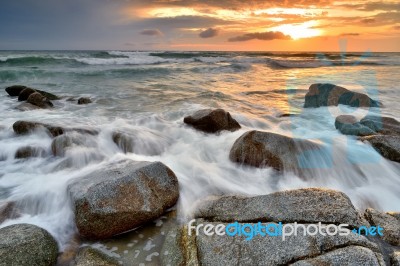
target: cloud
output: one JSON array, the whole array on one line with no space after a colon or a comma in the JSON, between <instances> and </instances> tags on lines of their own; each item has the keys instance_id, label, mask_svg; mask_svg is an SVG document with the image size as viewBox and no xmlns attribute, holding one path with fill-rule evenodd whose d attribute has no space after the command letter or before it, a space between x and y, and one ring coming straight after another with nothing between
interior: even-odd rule
<instances>
[{"instance_id":1,"label":"cloud","mask_svg":"<svg viewBox=\"0 0 400 266\"><path fill-rule=\"evenodd\" d=\"M204 38L209 38L217 36L219 32L219 30L214 28L208 28L207 30L203 31L199 34L199 37Z\"/></svg>"},{"instance_id":2,"label":"cloud","mask_svg":"<svg viewBox=\"0 0 400 266\"><path fill-rule=\"evenodd\" d=\"M255 39L260 40L272 40L276 39L287 40L291 39L291 37L282 33L283 32L273 31L268 31L270 32L252 33L247 33L243 35L234 37L228 39L229 42L238 42L247 41Z\"/></svg>"},{"instance_id":3,"label":"cloud","mask_svg":"<svg viewBox=\"0 0 400 266\"><path fill-rule=\"evenodd\" d=\"M142 30L140 33L140 34L148 36L163 36L163 34L160 30L156 29L145 29L146 30Z\"/></svg>"},{"instance_id":4,"label":"cloud","mask_svg":"<svg viewBox=\"0 0 400 266\"><path fill-rule=\"evenodd\" d=\"M340 34L340 36L358 36L361 34L357 33L344 33Z\"/></svg>"}]
</instances>

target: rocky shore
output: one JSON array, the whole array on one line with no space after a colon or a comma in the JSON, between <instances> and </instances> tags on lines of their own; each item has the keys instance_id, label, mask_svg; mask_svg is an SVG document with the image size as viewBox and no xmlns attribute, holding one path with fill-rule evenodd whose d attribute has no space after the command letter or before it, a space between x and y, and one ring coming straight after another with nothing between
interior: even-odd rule
<instances>
[{"instance_id":1,"label":"rocky shore","mask_svg":"<svg viewBox=\"0 0 400 266\"><path fill-rule=\"evenodd\" d=\"M250 197L235 195L216 195L199 201L192 214L195 220L193 225L226 225L235 222L239 225L274 224L299 224L304 226L315 223L339 225L347 224L350 230L356 230L347 235L291 235L284 242L281 238L256 235L250 241L244 236L212 235L196 234L187 227L188 217L182 222L171 225L163 241L162 249L158 255L162 265L385 265L400 266L400 214L396 212L383 212L370 208L363 210L356 209L347 194L334 190L317 188L304 188ZM66 190L74 216L78 240L71 252L60 249L55 239L45 229L29 224L18 224L0 228L0 265L77 265L82 266L121 265L121 261L92 246L85 244L91 241L102 241L120 236L145 227L154 221L160 219L176 206L179 198L179 175L162 162L139 161L124 159L107 164L102 168L70 181ZM261 168L271 168L278 176L288 172L304 178L308 177L309 154L324 153L321 144L307 139L295 138L273 132L253 130L243 133L234 143L226 157L238 167ZM390 117L367 116L359 120L355 116L343 115L337 117L334 126L340 133L372 147L384 158L400 163L400 122ZM90 147L90 139L101 133L97 128L75 128L35 121L19 120L12 125L15 136L29 135L40 131L52 139L50 153L40 147L28 146L20 148L15 154L15 159L26 160L36 157L65 157L71 147ZM305 98L304 108L327 106L348 105L352 107L375 108L383 105L368 96L331 84L312 84ZM185 117L182 125L187 129L212 136L231 133L244 128L230 113L222 109L203 109ZM17 108L21 110L44 109L55 109L53 102L62 98L47 92L23 86L17 85L5 89L10 97L18 97L19 102L24 101ZM122 153L134 153L140 134L118 130L111 133L110 139ZM0 201L0 224L19 216L18 203L10 201ZM383 230L383 235L362 235L355 231L379 225ZM149 148L142 153L151 156L161 154L168 146L168 140L164 141L165 147L155 149ZM90 99L81 97L75 103L80 105L93 103Z\"/></svg>"}]
</instances>

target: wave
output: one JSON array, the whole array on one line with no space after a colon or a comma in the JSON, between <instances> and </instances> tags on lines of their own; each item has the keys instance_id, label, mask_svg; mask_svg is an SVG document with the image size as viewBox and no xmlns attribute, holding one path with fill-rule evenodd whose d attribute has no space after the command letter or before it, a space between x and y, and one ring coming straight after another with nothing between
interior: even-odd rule
<instances>
[{"instance_id":1,"label":"wave","mask_svg":"<svg viewBox=\"0 0 400 266\"><path fill-rule=\"evenodd\" d=\"M268 60L268 65L273 68L279 69L302 68L317 68L321 67L340 66L383 66L392 65L384 62L370 61L339 61L317 60L274 60L270 59L272 60Z\"/></svg>"}]
</instances>

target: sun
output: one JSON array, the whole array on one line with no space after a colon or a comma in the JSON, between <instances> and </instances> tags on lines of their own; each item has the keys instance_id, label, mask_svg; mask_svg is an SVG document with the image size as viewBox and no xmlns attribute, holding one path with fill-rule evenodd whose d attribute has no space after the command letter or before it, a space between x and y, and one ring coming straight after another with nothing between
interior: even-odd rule
<instances>
[{"instance_id":1,"label":"sun","mask_svg":"<svg viewBox=\"0 0 400 266\"><path fill-rule=\"evenodd\" d=\"M279 31L287 35L291 36L294 40L304 38L309 38L319 36L322 34L322 30L321 30L314 28L317 24L315 21L310 21L300 24L286 24L278 26L277 26L270 29L274 31Z\"/></svg>"}]
</instances>

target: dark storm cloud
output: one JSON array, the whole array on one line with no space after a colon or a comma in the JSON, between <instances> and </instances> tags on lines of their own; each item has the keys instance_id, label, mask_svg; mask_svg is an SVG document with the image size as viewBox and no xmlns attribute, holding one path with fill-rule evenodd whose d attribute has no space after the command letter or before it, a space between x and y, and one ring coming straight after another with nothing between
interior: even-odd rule
<instances>
[{"instance_id":1,"label":"dark storm cloud","mask_svg":"<svg viewBox=\"0 0 400 266\"><path fill-rule=\"evenodd\" d=\"M211 38L217 36L219 32L218 29L210 28L206 29L208 30L202 31L199 35L199 37L204 38Z\"/></svg>"},{"instance_id":2,"label":"dark storm cloud","mask_svg":"<svg viewBox=\"0 0 400 266\"><path fill-rule=\"evenodd\" d=\"M291 39L291 37L282 33L283 32L268 31L270 32L252 33L247 33L240 36L234 37L227 40L230 42L236 42L247 41L255 39L260 40L274 40L276 39L287 40Z\"/></svg>"},{"instance_id":3,"label":"dark storm cloud","mask_svg":"<svg viewBox=\"0 0 400 266\"><path fill-rule=\"evenodd\" d=\"M163 34L160 30L156 29L144 29L146 30L142 30L140 33L141 35L154 36L163 36Z\"/></svg>"}]
</instances>

